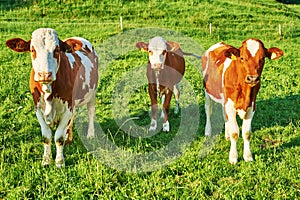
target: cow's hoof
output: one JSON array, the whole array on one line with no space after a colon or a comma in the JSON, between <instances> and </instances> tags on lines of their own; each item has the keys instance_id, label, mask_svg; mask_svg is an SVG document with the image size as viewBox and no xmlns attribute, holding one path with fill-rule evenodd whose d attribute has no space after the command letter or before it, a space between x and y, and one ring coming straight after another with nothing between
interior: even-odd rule
<instances>
[{"instance_id":1,"label":"cow's hoof","mask_svg":"<svg viewBox=\"0 0 300 200\"><path fill-rule=\"evenodd\" d=\"M65 163L63 158L62 160L56 160L56 167L60 168L65 167Z\"/></svg>"},{"instance_id":2,"label":"cow's hoof","mask_svg":"<svg viewBox=\"0 0 300 200\"><path fill-rule=\"evenodd\" d=\"M94 132L93 134L88 133L87 135L87 139L91 139L95 138Z\"/></svg>"},{"instance_id":3,"label":"cow's hoof","mask_svg":"<svg viewBox=\"0 0 300 200\"><path fill-rule=\"evenodd\" d=\"M149 131L156 131L156 127L154 126L150 126L149 129Z\"/></svg>"},{"instance_id":4,"label":"cow's hoof","mask_svg":"<svg viewBox=\"0 0 300 200\"><path fill-rule=\"evenodd\" d=\"M164 123L163 124L163 131L165 132L169 132L170 130L169 122L168 121Z\"/></svg>"},{"instance_id":5,"label":"cow's hoof","mask_svg":"<svg viewBox=\"0 0 300 200\"><path fill-rule=\"evenodd\" d=\"M46 167L50 165L52 160L49 156L43 156L42 163L43 166Z\"/></svg>"},{"instance_id":6,"label":"cow's hoof","mask_svg":"<svg viewBox=\"0 0 300 200\"><path fill-rule=\"evenodd\" d=\"M252 162L253 160L251 152L250 153L248 152L249 153L244 153L243 157L246 162Z\"/></svg>"},{"instance_id":7,"label":"cow's hoof","mask_svg":"<svg viewBox=\"0 0 300 200\"><path fill-rule=\"evenodd\" d=\"M229 160L230 164L237 164L238 160L238 153L236 152L230 152L229 156Z\"/></svg>"},{"instance_id":8,"label":"cow's hoof","mask_svg":"<svg viewBox=\"0 0 300 200\"><path fill-rule=\"evenodd\" d=\"M151 123L149 129L149 131L155 131L157 128L157 123L155 119L151 119Z\"/></svg>"}]
</instances>

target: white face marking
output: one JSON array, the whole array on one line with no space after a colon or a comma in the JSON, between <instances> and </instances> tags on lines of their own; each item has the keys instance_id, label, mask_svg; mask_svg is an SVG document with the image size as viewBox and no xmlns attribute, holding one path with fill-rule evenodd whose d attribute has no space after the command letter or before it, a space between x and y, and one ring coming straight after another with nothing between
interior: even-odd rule
<instances>
[{"instance_id":1,"label":"white face marking","mask_svg":"<svg viewBox=\"0 0 300 200\"><path fill-rule=\"evenodd\" d=\"M36 58L32 57L32 64L35 71L35 73L34 80L38 81L39 80L38 75L39 72L51 72L52 74L52 79L55 80L57 76L55 76L58 69L58 61L54 56L54 51L57 46L59 46L59 42L57 34L55 30L47 28L41 28L36 30L32 33L31 46L35 51L36 53Z\"/></svg>"},{"instance_id":2,"label":"white face marking","mask_svg":"<svg viewBox=\"0 0 300 200\"><path fill-rule=\"evenodd\" d=\"M167 45L165 40L161 37L155 37L151 39L149 43L148 49L150 53L149 54L149 60L151 64L152 69L153 68L156 67L153 65L157 64L161 65L162 69L165 61L166 55L164 52L167 50Z\"/></svg>"},{"instance_id":3,"label":"white face marking","mask_svg":"<svg viewBox=\"0 0 300 200\"><path fill-rule=\"evenodd\" d=\"M253 57L254 57L259 49L259 42L255 41L256 40L249 39L248 41L247 39L246 45L247 43L247 48L252 56Z\"/></svg>"}]
</instances>

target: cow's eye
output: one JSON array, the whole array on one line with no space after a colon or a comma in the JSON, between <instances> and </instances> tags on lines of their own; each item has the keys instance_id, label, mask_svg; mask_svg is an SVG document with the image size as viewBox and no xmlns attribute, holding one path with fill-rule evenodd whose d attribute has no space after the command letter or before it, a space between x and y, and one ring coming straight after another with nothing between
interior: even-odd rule
<instances>
[{"instance_id":1,"label":"cow's eye","mask_svg":"<svg viewBox=\"0 0 300 200\"><path fill-rule=\"evenodd\" d=\"M148 52L151 57L153 55L153 51L149 50Z\"/></svg>"},{"instance_id":2,"label":"cow's eye","mask_svg":"<svg viewBox=\"0 0 300 200\"><path fill-rule=\"evenodd\" d=\"M239 59L243 62L244 62L244 58L242 57Z\"/></svg>"},{"instance_id":3,"label":"cow's eye","mask_svg":"<svg viewBox=\"0 0 300 200\"><path fill-rule=\"evenodd\" d=\"M162 55L165 55L167 52L165 49L162 53Z\"/></svg>"}]
</instances>

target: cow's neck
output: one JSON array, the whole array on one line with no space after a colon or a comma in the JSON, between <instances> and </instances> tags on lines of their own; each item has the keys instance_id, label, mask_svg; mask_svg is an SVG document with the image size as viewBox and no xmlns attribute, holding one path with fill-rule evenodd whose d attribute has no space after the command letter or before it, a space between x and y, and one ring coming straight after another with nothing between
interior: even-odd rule
<instances>
[{"instance_id":1,"label":"cow's neck","mask_svg":"<svg viewBox=\"0 0 300 200\"><path fill-rule=\"evenodd\" d=\"M44 94L43 96L45 104L44 117L47 124L52 124L53 121L55 116L55 110L53 109L52 102L50 99L50 95L52 94L52 85L50 84L42 84L42 90Z\"/></svg>"}]
</instances>

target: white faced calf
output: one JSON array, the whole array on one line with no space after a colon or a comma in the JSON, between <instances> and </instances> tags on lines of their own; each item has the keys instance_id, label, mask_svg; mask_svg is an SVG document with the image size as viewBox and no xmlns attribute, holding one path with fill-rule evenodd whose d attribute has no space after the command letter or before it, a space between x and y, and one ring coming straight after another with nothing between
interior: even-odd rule
<instances>
[{"instance_id":1,"label":"white faced calf","mask_svg":"<svg viewBox=\"0 0 300 200\"><path fill-rule=\"evenodd\" d=\"M168 114L170 109L170 102L172 97L172 93L174 93L176 102L175 113L178 113L178 103L180 92L179 87L179 83L184 75L185 69L185 61L183 57L183 53L180 48L178 43L174 42L166 41L161 37L155 37L150 40L149 44L142 42L136 43L136 47L141 50L145 50L148 51L149 57L149 61L147 69L148 86L148 90L151 101L151 105L152 117L150 126L149 130L151 131L156 130L157 126L156 116L158 109L157 99L157 95L162 97L163 108L162 115L164 119L163 126L163 131L167 132L170 130L168 118Z\"/></svg>"},{"instance_id":2,"label":"white faced calf","mask_svg":"<svg viewBox=\"0 0 300 200\"><path fill-rule=\"evenodd\" d=\"M83 38L75 37L63 41L59 39L56 31L49 28L41 28L33 31L31 40L27 41L19 38L10 39L5 43L8 47L17 52L31 52L32 68L30 78L30 88L33 98L37 116L41 129L44 140L44 146L43 165L50 165L52 156L51 153L51 146L52 134L51 127L55 125L57 126L54 137L56 148L56 165L60 167L65 165L63 153L63 147L65 143L71 143L72 139L72 127L75 111L75 107L87 104L89 117L88 137L94 137L94 129L95 97L98 80L98 57L96 51L89 41Z\"/></svg>"}]
</instances>

